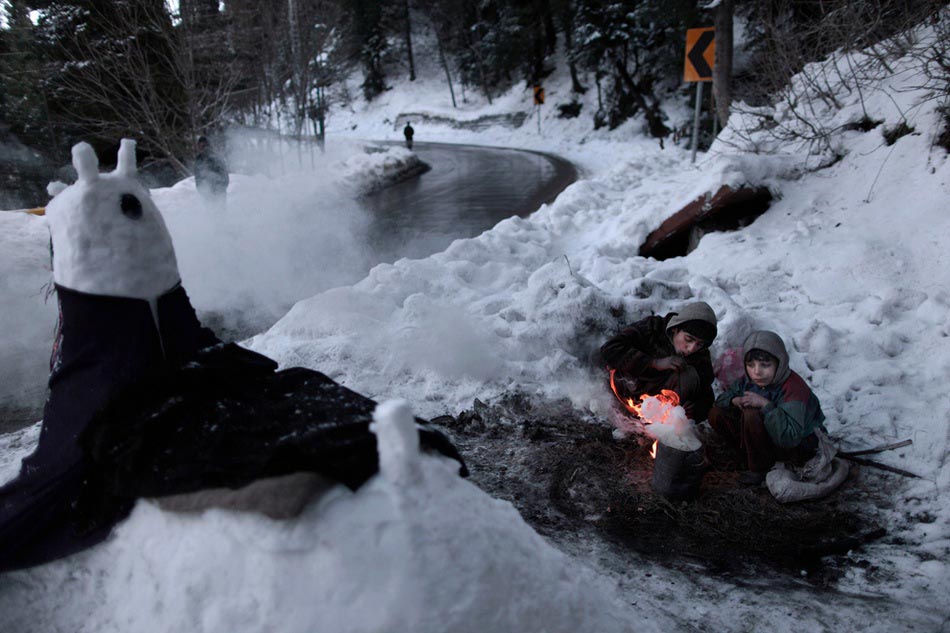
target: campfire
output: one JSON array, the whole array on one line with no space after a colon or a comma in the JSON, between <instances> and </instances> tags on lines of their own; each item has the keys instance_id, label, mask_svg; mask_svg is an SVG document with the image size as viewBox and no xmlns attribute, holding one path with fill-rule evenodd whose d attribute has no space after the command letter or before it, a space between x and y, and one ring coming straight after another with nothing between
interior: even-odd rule
<instances>
[{"instance_id":1,"label":"campfire","mask_svg":"<svg viewBox=\"0 0 950 633\"><path fill-rule=\"evenodd\" d=\"M685 411L681 406L678 394L671 390L663 389L658 395L642 394L638 398L622 397L618 391L614 380L615 370L610 371L610 385L613 392L626 409L643 423L645 433L654 439L649 453L654 460L653 488L662 495L673 498L684 498L695 494L701 480L704 457L703 446L695 432L692 421L687 418Z\"/></svg>"},{"instance_id":2,"label":"campfire","mask_svg":"<svg viewBox=\"0 0 950 633\"><path fill-rule=\"evenodd\" d=\"M610 383L612 391L628 412L636 416L644 426L644 431L655 440L650 454L655 457L658 442L680 450L694 451L701 447L701 443L695 433L691 422L687 417L685 411L680 405L680 399L677 393L671 390L663 389L660 394L641 394L638 399L621 397L614 380L615 370L610 371Z\"/></svg>"}]
</instances>

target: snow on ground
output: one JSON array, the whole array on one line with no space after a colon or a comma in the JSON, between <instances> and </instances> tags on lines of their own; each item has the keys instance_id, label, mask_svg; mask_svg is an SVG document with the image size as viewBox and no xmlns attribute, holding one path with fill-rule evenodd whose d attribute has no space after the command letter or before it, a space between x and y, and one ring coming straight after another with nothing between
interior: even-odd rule
<instances>
[{"instance_id":1,"label":"snow on ground","mask_svg":"<svg viewBox=\"0 0 950 633\"><path fill-rule=\"evenodd\" d=\"M395 486L382 475L355 494L338 491L312 504L298 520L282 523L215 510L198 517L173 516L143 501L109 543L68 561L0 579L4 618L26 630L37 629L28 612L46 611L45 629L118 630L259 630L264 622L292 631L327 622L328 630L503 630L911 630L947 630L950 612L942 598L950 589L950 480L947 383L950 378L949 162L943 149L931 147L938 116L904 60L891 77L860 94L840 91L841 109L823 114L839 123L868 114L892 127L905 115L916 131L885 147L880 129L834 133L841 160L821 170L802 148L752 135L765 153L744 153L726 136L693 167L685 150L638 137L636 121L610 133L590 130L590 118L560 121L547 111L539 138L534 120L516 131L499 126L478 132L414 124L417 141L440 140L550 149L580 162L588 176L527 219L513 218L431 257L376 266L363 280L350 279L335 265L341 249L358 254L361 217L340 191L299 175L235 178L226 213L202 207L189 181L154 194L173 235L186 287L202 308L233 315L247 309L273 310L294 294L284 287L314 268L343 285L318 287L269 330L247 344L287 365L310 366L373 398L405 397L422 416L450 413L517 388L536 397L569 396L577 407L604 410L602 383L583 366L587 351L620 324L610 311L622 308L626 322L698 298L710 303L721 319L713 356L739 344L751 329L773 328L786 339L793 367L813 385L828 416L828 428L847 449L912 438L913 446L875 458L923 476L918 480L881 476L893 499L887 538L867 548L868 568L854 567L837 587L770 590L769 585L677 572L649 563L623 574L599 564L596 545L585 562L603 572L598 576L546 545L504 502L492 501L432 459L420 462L424 477L417 485ZM707 235L690 255L660 262L635 256L640 243L670 212L722 184L766 184L778 197L768 212L742 231ZM340 115L330 123L366 137L400 139L399 114L425 109L462 118L527 108L527 91L515 90L489 106L473 102L455 116L444 88L435 78L392 89L371 107ZM41 220L0 218L23 235L35 260L42 241ZM253 256L293 250L297 242L317 241L312 260L264 262ZM22 271L38 264L3 233L0 256ZM561 75L548 83L549 104L566 98L568 84ZM25 306L27 287L8 288Z\"/></svg>"}]
</instances>

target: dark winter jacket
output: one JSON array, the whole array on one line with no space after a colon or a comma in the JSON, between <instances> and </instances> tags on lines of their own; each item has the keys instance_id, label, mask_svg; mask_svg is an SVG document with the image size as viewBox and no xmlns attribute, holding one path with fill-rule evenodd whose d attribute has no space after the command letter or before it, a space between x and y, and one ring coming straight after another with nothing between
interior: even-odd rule
<instances>
[{"instance_id":1,"label":"dark winter jacket","mask_svg":"<svg viewBox=\"0 0 950 633\"><path fill-rule=\"evenodd\" d=\"M647 317L626 328L619 334L608 340L601 348L601 357L608 368L616 370L622 377L634 380L643 393L659 393L657 386L665 383L673 370L659 371L650 367L653 360L672 356L676 353L668 331L671 322L678 313L670 313L663 317L655 316ZM697 371L701 387L699 396L691 403L690 417L697 420L704 420L713 401L712 384L714 377L709 351L704 349L685 357L686 363Z\"/></svg>"},{"instance_id":2,"label":"dark winter jacket","mask_svg":"<svg viewBox=\"0 0 950 633\"><path fill-rule=\"evenodd\" d=\"M747 391L761 395L771 402L762 409L766 429L773 442L778 446L788 448L798 446L817 429L825 430L823 426L824 416L818 399L801 377L790 369L788 353L781 338L773 332L757 331L749 335L743 345L746 354L756 348L767 352L778 359L779 363L773 383L761 388L746 375L737 380L716 399L716 407L725 408L732 406L732 399L742 395Z\"/></svg>"},{"instance_id":3,"label":"dark winter jacket","mask_svg":"<svg viewBox=\"0 0 950 633\"><path fill-rule=\"evenodd\" d=\"M114 523L128 512L132 503L126 500L98 510L96 519L75 512L83 500L96 497L97 484L90 475L90 464L78 440L97 412L132 382L165 362L181 362L194 356L198 349L219 342L212 332L201 326L183 288L179 285L157 299L157 324L147 300L92 295L57 286L61 317L61 340L49 379L50 395L46 403L38 447L35 452L23 460L19 476L0 489L0 570L38 564L81 550L105 538Z\"/></svg>"}]
</instances>

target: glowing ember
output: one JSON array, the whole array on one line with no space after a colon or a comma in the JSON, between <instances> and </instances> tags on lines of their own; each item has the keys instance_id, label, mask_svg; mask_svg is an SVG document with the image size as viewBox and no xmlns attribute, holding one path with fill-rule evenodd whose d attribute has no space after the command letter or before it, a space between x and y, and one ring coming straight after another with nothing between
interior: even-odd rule
<instances>
[{"instance_id":1,"label":"glowing ember","mask_svg":"<svg viewBox=\"0 0 950 633\"><path fill-rule=\"evenodd\" d=\"M656 459L658 440L655 440L652 445L650 450L650 454L651 458Z\"/></svg>"}]
</instances>

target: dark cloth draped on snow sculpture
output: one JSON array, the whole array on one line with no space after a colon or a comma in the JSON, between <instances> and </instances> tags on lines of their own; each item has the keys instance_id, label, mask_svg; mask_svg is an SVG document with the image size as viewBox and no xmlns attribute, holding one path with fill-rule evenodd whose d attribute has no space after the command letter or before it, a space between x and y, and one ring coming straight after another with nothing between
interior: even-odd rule
<instances>
[{"instance_id":1,"label":"dark cloth draped on snow sculpture","mask_svg":"<svg viewBox=\"0 0 950 633\"><path fill-rule=\"evenodd\" d=\"M99 476L111 493L129 496L163 496L219 487L239 488L257 479L303 471L315 472L356 489L378 470L376 436L368 430L377 403L334 382L322 373L300 367L276 372L277 364L266 357L233 344L204 349L189 363L148 376L116 400L90 427L83 442L97 465ZM460 455L446 437L419 420L422 445L462 462Z\"/></svg>"},{"instance_id":2,"label":"dark cloth draped on snow sculpture","mask_svg":"<svg viewBox=\"0 0 950 633\"><path fill-rule=\"evenodd\" d=\"M126 515L131 507L131 499L120 499L97 509L95 518L80 510L99 495L91 463L79 445L79 438L97 412L137 378L166 362L177 363L191 358L202 347L220 342L209 329L202 328L184 290L180 285L157 299L158 326L147 300L85 294L57 286L63 336L49 381L50 395L45 408L39 443L35 452L23 460L19 476L0 489L0 569L39 564L77 551L104 539L112 525Z\"/></svg>"}]
</instances>

